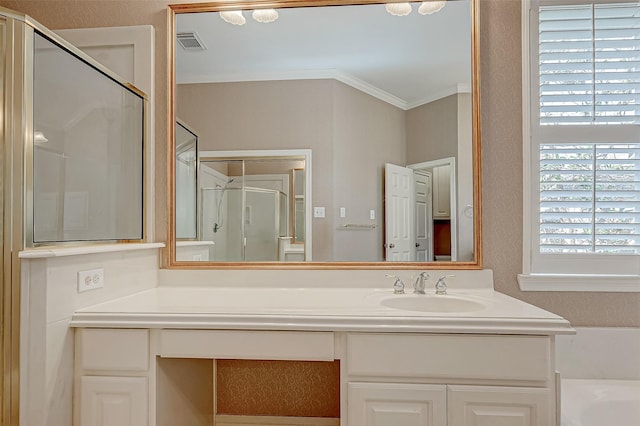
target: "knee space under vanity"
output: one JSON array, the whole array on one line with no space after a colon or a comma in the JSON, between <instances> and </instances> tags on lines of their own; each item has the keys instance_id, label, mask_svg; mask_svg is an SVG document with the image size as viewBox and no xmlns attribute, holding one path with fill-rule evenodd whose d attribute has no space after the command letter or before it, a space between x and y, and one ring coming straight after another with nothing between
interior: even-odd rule
<instances>
[{"instance_id":1,"label":"knee space under vanity","mask_svg":"<svg viewBox=\"0 0 640 426\"><path fill-rule=\"evenodd\" d=\"M187 424L196 426L246 424L270 424L280 418L295 418L305 425L338 425L340 416L340 361L314 361L248 360L232 359L224 360L171 358L157 357L157 405L156 410L157 426Z\"/></svg>"}]
</instances>

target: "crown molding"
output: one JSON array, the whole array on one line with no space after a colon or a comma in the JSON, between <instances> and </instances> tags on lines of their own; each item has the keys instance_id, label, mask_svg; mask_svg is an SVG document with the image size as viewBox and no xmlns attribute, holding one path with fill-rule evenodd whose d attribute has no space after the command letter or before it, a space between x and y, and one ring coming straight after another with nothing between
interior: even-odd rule
<instances>
[{"instance_id":1,"label":"crown molding","mask_svg":"<svg viewBox=\"0 0 640 426\"><path fill-rule=\"evenodd\" d=\"M403 99L394 95L348 73L333 69L317 69L315 70L301 70L274 72L219 74L214 75L204 74L199 75L193 74L182 78L177 84L229 83L235 82L270 81L303 80L318 80L333 79L405 111L457 93L471 93L471 88L469 84L459 84L436 93L420 100L409 103Z\"/></svg>"}]
</instances>

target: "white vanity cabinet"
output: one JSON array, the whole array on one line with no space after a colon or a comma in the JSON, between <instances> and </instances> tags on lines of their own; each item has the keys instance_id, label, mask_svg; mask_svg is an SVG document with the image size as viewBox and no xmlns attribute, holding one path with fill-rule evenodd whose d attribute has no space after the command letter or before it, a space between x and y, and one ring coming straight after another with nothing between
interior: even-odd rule
<instances>
[{"instance_id":1,"label":"white vanity cabinet","mask_svg":"<svg viewBox=\"0 0 640 426\"><path fill-rule=\"evenodd\" d=\"M78 328L76 334L76 423L85 426L153 426L167 424L167 415L185 419L194 405L172 403L171 412L166 412L166 402L155 404L160 394L181 395L185 388L176 385L168 392L160 378L159 359L187 359L200 360L229 359L331 361L339 358L341 365L341 426L470 426L491 425L512 426L551 426L556 424L556 398L552 335L516 335L413 333L404 332L388 333L337 331L310 331L154 329L120 329ZM187 382L201 380L194 375L185 378ZM183 395L183 400L192 400L194 395ZM210 425L210 420L192 424Z\"/></svg>"},{"instance_id":2,"label":"white vanity cabinet","mask_svg":"<svg viewBox=\"0 0 640 426\"><path fill-rule=\"evenodd\" d=\"M508 426L549 426L556 423L554 381L551 338L547 336L438 335L430 334L377 334L349 334L347 341L347 377L348 425L368 426L379 425L416 426L471 426L493 424Z\"/></svg>"},{"instance_id":3,"label":"white vanity cabinet","mask_svg":"<svg viewBox=\"0 0 640 426\"><path fill-rule=\"evenodd\" d=\"M75 400L76 407L74 424L85 426L149 426L149 387L153 381L149 345L149 330L135 329L78 329L76 333Z\"/></svg>"},{"instance_id":4,"label":"white vanity cabinet","mask_svg":"<svg viewBox=\"0 0 640 426\"><path fill-rule=\"evenodd\" d=\"M424 314L388 308L382 302L397 296L389 289L265 289L187 288L160 287L75 312L72 323L75 333L74 424L85 426L155 426L227 424L233 414L213 406L218 396L234 399L237 391L215 386L221 360L244 360L258 379L256 386L268 392L261 404L280 409L276 395L263 386L260 374L269 377L265 361L331 363L332 372L318 378L331 388L321 395L337 404L329 417L316 421L316 417L304 418L298 424L344 426L559 426L555 363L555 335L574 333L566 319L493 291L466 289L458 295L482 302L484 309L471 316L444 313ZM304 401L313 382L302 371L293 381L281 382L300 394L291 401ZM260 413L247 415L254 424L273 424ZM278 377L269 386L281 386Z\"/></svg>"},{"instance_id":5,"label":"white vanity cabinet","mask_svg":"<svg viewBox=\"0 0 640 426\"><path fill-rule=\"evenodd\" d=\"M543 426L556 424L554 411L551 403L553 394L549 388L482 386L448 386L447 400L448 408L448 426L472 426L489 425L520 426Z\"/></svg>"},{"instance_id":6,"label":"white vanity cabinet","mask_svg":"<svg viewBox=\"0 0 640 426\"><path fill-rule=\"evenodd\" d=\"M408 384L386 383L371 383L349 382L348 387L348 425L371 426L385 425L404 426L433 426L446 425L447 419L446 392L446 386L441 385Z\"/></svg>"},{"instance_id":7,"label":"white vanity cabinet","mask_svg":"<svg viewBox=\"0 0 640 426\"><path fill-rule=\"evenodd\" d=\"M114 425L127 426L148 425L147 401L148 397L147 379L142 377L117 377L95 376L81 376L80 381L80 425L87 426L109 426Z\"/></svg>"}]
</instances>

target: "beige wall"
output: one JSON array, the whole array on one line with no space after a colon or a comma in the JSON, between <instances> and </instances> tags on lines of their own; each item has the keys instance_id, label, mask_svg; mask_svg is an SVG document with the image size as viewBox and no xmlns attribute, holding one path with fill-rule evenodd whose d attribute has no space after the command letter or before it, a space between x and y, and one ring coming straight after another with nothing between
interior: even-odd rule
<instances>
[{"instance_id":1,"label":"beige wall","mask_svg":"<svg viewBox=\"0 0 640 426\"><path fill-rule=\"evenodd\" d=\"M456 157L458 145L458 95L454 94L409 110L406 114L407 142L407 160L409 164L413 164L450 157Z\"/></svg>"},{"instance_id":2,"label":"beige wall","mask_svg":"<svg viewBox=\"0 0 640 426\"><path fill-rule=\"evenodd\" d=\"M523 293L519 291L515 276L522 271L522 170L521 75L520 0L480 0L481 94L483 153L483 241L484 265L494 270L496 289L562 315L578 326L640 326L640 294L610 293ZM166 45L166 5L170 2L149 0L143 1L92 0L68 1L33 0L28 1L0 0L1 5L29 14L43 24L53 29L65 28L152 24L156 30L156 100L157 189L156 214L158 222L156 228L158 240L166 239L166 196L162 190L166 185L166 91L167 72Z\"/></svg>"},{"instance_id":3,"label":"beige wall","mask_svg":"<svg viewBox=\"0 0 640 426\"><path fill-rule=\"evenodd\" d=\"M334 232L334 249L335 259L347 261L383 261L383 174L384 164L388 162L405 166L406 141L405 130L405 112L342 83L335 81L334 120L334 161L333 166L334 188L334 230L343 224L366 224L375 223L377 228L370 230L340 230ZM339 218L339 207L346 208L346 218ZM369 210L375 210L375 222L369 219Z\"/></svg>"}]
</instances>

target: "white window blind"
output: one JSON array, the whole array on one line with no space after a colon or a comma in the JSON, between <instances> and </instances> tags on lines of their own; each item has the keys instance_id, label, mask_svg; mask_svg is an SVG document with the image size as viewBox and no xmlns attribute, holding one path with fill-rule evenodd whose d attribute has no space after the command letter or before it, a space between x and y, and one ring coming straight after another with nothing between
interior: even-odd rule
<instances>
[{"instance_id":1,"label":"white window blind","mask_svg":"<svg viewBox=\"0 0 640 426\"><path fill-rule=\"evenodd\" d=\"M539 16L540 125L602 124L640 124L640 3L551 6L540 6Z\"/></svg>"},{"instance_id":2,"label":"white window blind","mask_svg":"<svg viewBox=\"0 0 640 426\"><path fill-rule=\"evenodd\" d=\"M640 144L590 144L574 145L570 144L546 145L540 146L540 251L544 253L584 253L640 254Z\"/></svg>"},{"instance_id":3,"label":"white window blind","mask_svg":"<svg viewBox=\"0 0 640 426\"><path fill-rule=\"evenodd\" d=\"M539 128L532 133L538 137L539 157L539 254L580 254L591 253L613 255L640 254L640 2L621 3L551 5L540 6L538 16L538 38Z\"/></svg>"}]
</instances>

